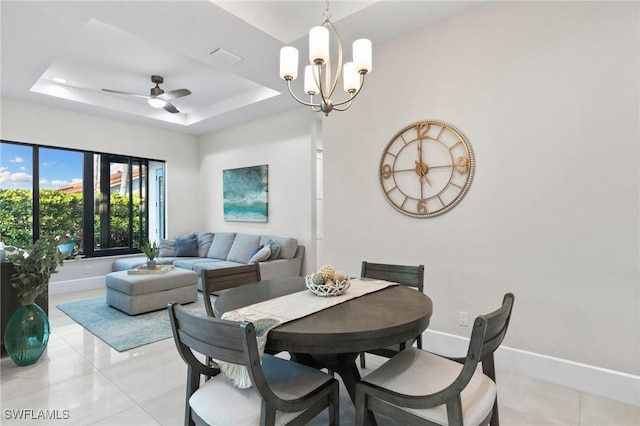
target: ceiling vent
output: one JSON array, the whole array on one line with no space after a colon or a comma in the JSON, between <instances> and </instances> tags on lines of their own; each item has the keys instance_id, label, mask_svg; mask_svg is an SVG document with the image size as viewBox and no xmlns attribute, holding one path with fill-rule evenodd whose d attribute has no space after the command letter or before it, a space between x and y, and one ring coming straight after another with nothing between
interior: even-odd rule
<instances>
[{"instance_id":1,"label":"ceiling vent","mask_svg":"<svg viewBox=\"0 0 640 426\"><path fill-rule=\"evenodd\" d=\"M243 58L221 48L217 48L210 52L210 56L216 59L220 60L229 64L234 65L238 63L243 60Z\"/></svg>"}]
</instances>

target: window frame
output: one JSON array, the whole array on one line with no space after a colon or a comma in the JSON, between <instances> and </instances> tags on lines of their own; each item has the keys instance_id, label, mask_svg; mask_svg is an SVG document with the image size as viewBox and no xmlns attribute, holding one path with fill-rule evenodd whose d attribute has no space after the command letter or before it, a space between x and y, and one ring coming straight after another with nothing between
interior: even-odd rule
<instances>
[{"instance_id":1,"label":"window frame","mask_svg":"<svg viewBox=\"0 0 640 426\"><path fill-rule=\"evenodd\" d=\"M150 212L162 218L161 223L166 225L166 203L155 206L150 205L150 163L162 164L163 176L166 180L166 162L162 160L110 153L55 146L36 144L0 139L0 144L12 144L30 147L32 151L32 179L31 183L33 220L32 225L32 239L34 243L40 236L40 149L51 149L83 153L83 169L82 173L83 183L82 195L83 211L82 223L83 245L81 255L88 258L95 258L140 253L140 250L134 247L134 241L149 239L149 218ZM94 184L94 159L96 155L100 156L99 168L109 167L110 161L126 162L129 169L127 176L127 192L129 199L128 210L129 214L128 235L128 243L126 247L115 247L99 248L95 247L94 222L95 191ZM138 175L138 187L140 191L144 191L144 201L141 205L141 214L134 217L133 194L133 167L145 168L145 176ZM101 226L109 227L110 201L105 208L100 208L99 217ZM104 183L104 173L109 177L109 171L100 170L100 184L109 187L109 179ZM139 235L133 235L133 220L140 220ZM165 234L165 229L157 229L157 238L163 238ZM101 236L106 234L101 230Z\"/></svg>"}]
</instances>

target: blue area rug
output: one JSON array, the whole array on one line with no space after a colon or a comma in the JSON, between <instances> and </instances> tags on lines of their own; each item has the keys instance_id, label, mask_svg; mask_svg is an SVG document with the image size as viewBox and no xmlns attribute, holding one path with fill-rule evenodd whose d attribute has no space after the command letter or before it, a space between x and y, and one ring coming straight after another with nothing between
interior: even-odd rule
<instances>
[{"instance_id":1,"label":"blue area rug","mask_svg":"<svg viewBox=\"0 0 640 426\"><path fill-rule=\"evenodd\" d=\"M163 309L149 313L131 316L112 307L107 304L104 297L81 301L55 306L90 332L116 350L120 352L172 337L172 332L167 310ZM197 312L205 313L202 295L198 292L198 301L183 306Z\"/></svg>"}]
</instances>

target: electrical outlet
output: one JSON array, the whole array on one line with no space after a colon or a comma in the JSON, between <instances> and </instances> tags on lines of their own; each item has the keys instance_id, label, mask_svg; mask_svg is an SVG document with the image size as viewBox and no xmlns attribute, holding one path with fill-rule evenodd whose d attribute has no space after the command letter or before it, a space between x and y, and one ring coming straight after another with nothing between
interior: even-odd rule
<instances>
[{"instance_id":1,"label":"electrical outlet","mask_svg":"<svg viewBox=\"0 0 640 426\"><path fill-rule=\"evenodd\" d=\"M460 311L459 314L459 325L465 327L469 326L468 325L468 313L463 311Z\"/></svg>"},{"instance_id":2,"label":"electrical outlet","mask_svg":"<svg viewBox=\"0 0 640 426\"><path fill-rule=\"evenodd\" d=\"M85 266L85 275L90 275L92 271L91 268L91 266Z\"/></svg>"}]
</instances>

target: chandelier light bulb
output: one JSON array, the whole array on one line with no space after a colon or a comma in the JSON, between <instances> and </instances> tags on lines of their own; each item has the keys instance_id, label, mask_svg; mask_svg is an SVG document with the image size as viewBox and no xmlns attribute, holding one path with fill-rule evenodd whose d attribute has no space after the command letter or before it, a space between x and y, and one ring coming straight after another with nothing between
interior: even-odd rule
<instances>
[{"instance_id":1,"label":"chandelier light bulb","mask_svg":"<svg viewBox=\"0 0 640 426\"><path fill-rule=\"evenodd\" d=\"M372 45L370 40L366 39L360 39L353 42L353 58L355 70L360 73L364 72L365 74L372 71Z\"/></svg>"},{"instance_id":2,"label":"chandelier light bulb","mask_svg":"<svg viewBox=\"0 0 640 426\"><path fill-rule=\"evenodd\" d=\"M305 67L304 84L304 92L312 96L316 94L320 91L318 86L314 77L314 69L315 65L308 65Z\"/></svg>"},{"instance_id":3,"label":"chandelier light bulb","mask_svg":"<svg viewBox=\"0 0 640 426\"><path fill-rule=\"evenodd\" d=\"M315 26L309 32L309 58L310 62L315 64L320 63L326 63L329 59L329 33L328 29L322 26Z\"/></svg>"},{"instance_id":4,"label":"chandelier light bulb","mask_svg":"<svg viewBox=\"0 0 640 426\"><path fill-rule=\"evenodd\" d=\"M295 47L286 46L281 49L280 54L280 77L286 80L287 79L295 80L297 78L298 70L298 51Z\"/></svg>"},{"instance_id":5,"label":"chandelier light bulb","mask_svg":"<svg viewBox=\"0 0 640 426\"><path fill-rule=\"evenodd\" d=\"M349 93L355 92L359 89L360 83L360 76L355 70L355 65L353 62L349 62L343 65L343 85L345 91Z\"/></svg>"}]
</instances>

